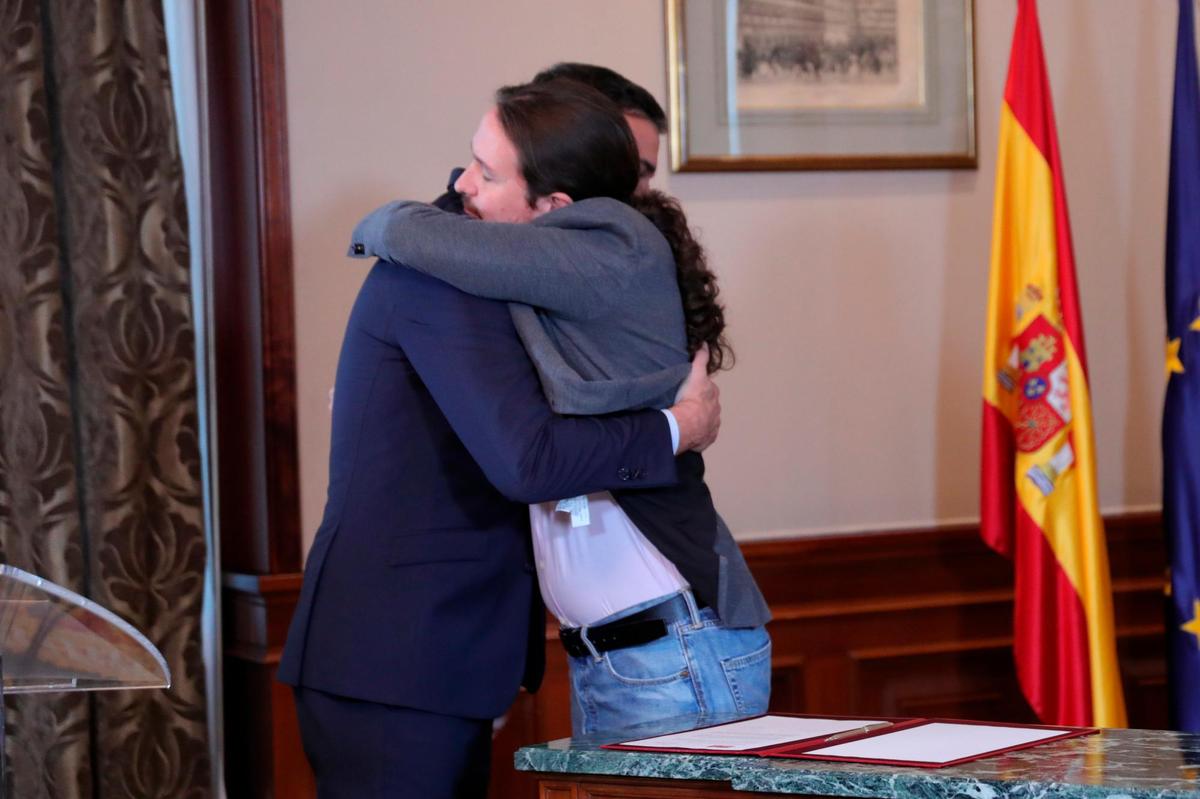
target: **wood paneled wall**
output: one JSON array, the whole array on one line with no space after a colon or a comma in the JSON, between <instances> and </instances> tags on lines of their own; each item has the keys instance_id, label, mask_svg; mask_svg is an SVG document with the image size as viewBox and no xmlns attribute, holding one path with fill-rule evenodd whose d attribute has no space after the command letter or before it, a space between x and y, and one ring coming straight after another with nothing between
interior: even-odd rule
<instances>
[{"instance_id":1,"label":"wood paneled wall","mask_svg":"<svg viewBox=\"0 0 1200 799\"><path fill-rule=\"evenodd\" d=\"M785 712L951 717L1015 721L1036 721L1018 687L1012 657L1013 574L1009 563L982 544L976 525L747 544L742 549L771 606L774 618L769 627L773 640L771 710ZM1163 616L1163 592L1166 555L1158 513L1107 518L1120 661L1131 727L1161 728L1167 725ZM512 750L522 745L571 735L565 658L553 625L547 625L548 673L538 694L520 696L494 745L492 798L535 797L534 781L512 770Z\"/></svg>"}]
</instances>

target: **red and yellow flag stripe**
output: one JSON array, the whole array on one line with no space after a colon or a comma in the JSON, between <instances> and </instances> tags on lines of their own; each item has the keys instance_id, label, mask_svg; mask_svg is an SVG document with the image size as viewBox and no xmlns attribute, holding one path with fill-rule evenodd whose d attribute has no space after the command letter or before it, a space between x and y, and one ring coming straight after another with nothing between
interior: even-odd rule
<instances>
[{"instance_id":1,"label":"red and yellow flag stripe","mask_svg":"<svg viewBox=\"0 0 1200 799\"><path fill-rule=\"evenodd\" d=\"M983 397L982 535L990 546L1015 560L1014 650L1021 687L1040 718L1049 724L1125 726L1126 720L1116 660L1108 560L1096 489L1094 444L1084 342L1065 192L1035 0L1020 0L1000 124Z\"/></svg>"}]
</instances>

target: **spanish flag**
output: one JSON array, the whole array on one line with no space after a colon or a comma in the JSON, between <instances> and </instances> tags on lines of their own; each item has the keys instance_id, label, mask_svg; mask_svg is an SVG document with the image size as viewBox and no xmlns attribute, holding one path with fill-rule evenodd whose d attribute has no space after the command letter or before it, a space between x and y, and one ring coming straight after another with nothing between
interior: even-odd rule
<instances>
[{"instance_id":1,"label":"spanish flag","mask_svg":"<svg viewBox=\"0 0 1200 799\"><path fill-rule=\"evenodd\" d=\"M1034 711L1046 723L1085 726L1125 726L1126 718L1116 659L1109 566L1096 489L1094 446L1086 358L1064 184L1035 0L1020 0L1000 121L983 391L981 533L987 544L1015 561L1014 651L1019 682Z\"/></svg>"}]
</instances>

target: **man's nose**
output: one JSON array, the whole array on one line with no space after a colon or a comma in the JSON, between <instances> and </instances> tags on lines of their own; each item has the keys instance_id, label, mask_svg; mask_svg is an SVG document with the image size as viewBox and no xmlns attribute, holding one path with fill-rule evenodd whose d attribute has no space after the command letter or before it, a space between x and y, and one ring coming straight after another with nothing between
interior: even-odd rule
<instances>
[{"instance_id":1,"label":"man's nose","mask_svg":"<svg viewBox=\"0 0 1200 799\"><path fill-rule=\"evenodd\" d=\"M473 173L473 166L466 169L457 179L454 184L454 190L461 194L473 194L474 182L472 177Z\"/></svg>"}]
</instances>

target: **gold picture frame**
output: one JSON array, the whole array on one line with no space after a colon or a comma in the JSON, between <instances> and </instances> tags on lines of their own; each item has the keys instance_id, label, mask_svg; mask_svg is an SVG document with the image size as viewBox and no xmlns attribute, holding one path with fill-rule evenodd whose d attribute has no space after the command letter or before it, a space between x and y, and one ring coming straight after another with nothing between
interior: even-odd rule
<instances>
[{"instance_id":1,"label":"gold picture frame","mask_svg":"<svg viewBox=\"0 0 1200 799\"><path fill-rule=\"evenodd\" d=\"M670 102L670 162L674 172L890 169L968 169L977 168L973 0L665 0Z\"/></svg>"}]
</instances>

